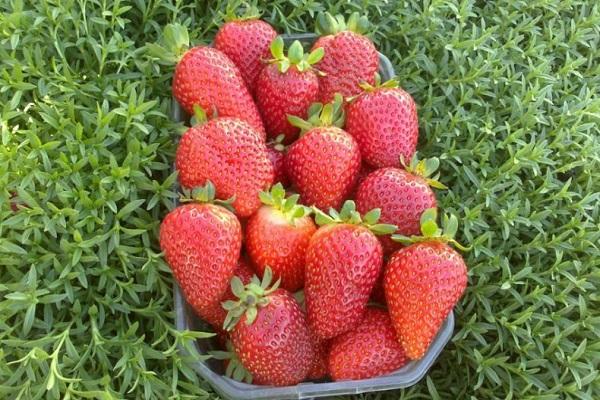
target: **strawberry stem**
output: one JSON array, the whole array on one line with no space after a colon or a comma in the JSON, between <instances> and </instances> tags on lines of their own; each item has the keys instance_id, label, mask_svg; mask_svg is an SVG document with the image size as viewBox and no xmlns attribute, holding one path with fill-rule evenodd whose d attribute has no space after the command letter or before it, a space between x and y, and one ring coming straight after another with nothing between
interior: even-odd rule
<instances>
[{"instance_id":1,"label":"strawberry stem","mask_svg":"<svg viewBox=\"0 0 600 400\"><path fill-rule=\"evenodd\" d=\"M334 35L343 31L351 31L359 34L363 34L367 32L369 28L369 22L367 16L361 16L357 11L351 14L346 22L342 15L338 15L334 16L328 12L324 13L318 13L316 21L316 33L322 36L329 35Z\"/></svg>"},{"instance_id":2,"label":"strawberry stem","mask_svg":"<svg viewBox=\"0 0 600 400\"><path fill-rule=\"evenodd\" d=\"M301 42L297 40L294 41L289 48L287 58L284 52L284 41L282 37L278 35L271 44L270 49L273 59L267 61L276 65L280 73L286 73L292 65L300 72L304 72L313 69L312 65L318 63L324 56L324 48L318 48L309 53L305 54Z\"/></svg>"},{"instance_id":3,"label":"strawberry stem","mask_svg":"<svg viewBox=\"0 0 600 400\"><path fill-rule=\"evenodd\" d=\"M164 29L159 43L146 43L146 49L151 56L160 60L165 64L174 64L178 62L186 51L189 49L190 45L189 35L186 27L179 24L168 24Z\"/></svg>"},{"instance_id":4,"label":"strawberry stem","mask_svg":"<svg viewBox=\"0 0 600 400\"><path fill-rule=\"evenodd\" d=\"M324 127L333 126L341 128L344 126L345 118L345 114L343 106L344 102L342 95L338 93L336 93L332 102L325 105L321 103L313 103L308 110L308 119L305 120L297 116L289 115L287 117L289 123L301 129L301 135L316 127Z\"/></svg>"},{"instance_id":5,"label":"strawberry stem","mask_svg":"<svg viewBox=\"0 0 600 400\"><path fill-rule=\"evenodd\" d=\"M377 235L386 235L394 233L397 229L397 226L389 224L378 224L380 216L381 210L377 208L367 212L361 219L361 216L356 209L355 201L349 200L344 203L339 213L331 207L328 215L316 207L312 207L315 213L315 222L320 226L335 224L346 224L361 225L367 228Z\"/></svg>"},{"instance_id":6,"label":"strawberry stem","mask_svg":"<svg viewBox=\"0 0 600 400\"><path fill-rule=\"evenodd\" d=\"M408 172L421 177L424 178L429 186L439 189L448 189L448 187L439 181L440 173L434 174L438 169L440 164L438 157L434 157L427 159L419 160L416 152L408 165L407 165L403 155L400 155L400 165Z\"/></svg>"},{"instance_id":7,"label":"strawberry stem","mask_svg":"<svg viewBox=\"0 0 600 400\"><path fill-rule=\"evenodd\" d=\"M291 225L295 225L296 219L311 215L312 209L297 203L300 196L296 194L286 197L285 189L281 183L277 183L268 191L259 192L259 197L263 203L277 210L279 210Z\"/></svg>"},{"instance_id":8,"label":"strawberry stem","mask_svg":"<svg viewBox=\"0 0 600 400\"><path fill-rule=\"evenodd\" d=\"M245 1L230 1L227 6L225 14L221 14L225 22L240 21L252 20L260 18L260 12L256 6Z\"/></svg>"},{"instance_id":9,"label":"strawberry stem","mask_svg":"<svg viewBox=\"0 0 600 400\"><path fill-rule=\"evenodd\" d=\"M458 229L458 218L452 214L444 215L441 229L437 223L437 208L429 208L423 212L420 219L421 229L421 235L406 236L397 234L391 236L392 240L407 245L420 242L431 241L433 240L451 244L463 251L469 251L471 246L466 247L464 246L454 239Z\"/></svg>"},{"instance_id":10,"label":"strawberry stem","mask_svg":"<svg viewBox=\"0 0 600 400\"><path fill-rule=\"evenodd\" d=\"M232 292L239 300L229 300L222 303L222 306L227 312L223 327L224 330L231 331L245 314L246 318L246 324L251 325L255 320L258 314L258 309L269 304L269 300L268 295L277 290L280 284L280 278L271 286L271 282L273 278L271 269L267 266L264 272L262 282L256 275L252 278L250 283L244 286L240 278L235 275L231 281L231 286Z\"/></svg>"},{"instance_id":11,"label":"strawberry stem","mask_svg":"<svg viewBox=\"0 0 600 400\"><path fill-rule=\"evenodd\" d=\"M194 188L190 190L185 188L183 189L179 199L180 203L188 203L192 202L203 203L210 203L222 206L230 211L235 212L232 205L235 200L235 196L232 197L226 200L216 199L216 191L213 183L209 180L207 180L204 186Z\"/></svg>"}]
</instances>

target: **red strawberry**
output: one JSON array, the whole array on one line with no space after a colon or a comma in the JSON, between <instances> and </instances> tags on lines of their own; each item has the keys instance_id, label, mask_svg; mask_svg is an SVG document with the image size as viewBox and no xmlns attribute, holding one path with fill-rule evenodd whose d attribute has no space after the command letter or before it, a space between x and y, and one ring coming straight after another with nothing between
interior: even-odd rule
<instances>
[{"instance_id":1,"label":"red strawberry","mask_svg":"<svg viewBox=\"0 0 600 400\"><path fill-rule=\"evenodd\" d=\"M371 173L375 171L375 169L367 164L363 162L361 165L361 168L357 176L356 181L356 182L352 191L348 197L350 199L355 199L356 197L356 192L366 177Z\"/></svg>"},{"instance_id":2,"label":"red strawberry","mask_svg":"<svg viewBox=\"0 0 600 400\"><path fill-rule=\"evenodd\" d=\"M229 330L234 349L245 369L258 381L267 385L281 386L294 385L305 379L309 372L313 358L312 342L304 314L291 293L283 289L277 289L277 285L267 290L270 280L270 269L265 274L262 284L257 278L244 287L239 279L232 279L232 290L241 300L225 302L224 307L230 311L225 323Z\"/></svg>"},{"instance_id":3,"label":"red strawberry","mask_svg":"<svg viewBox=\"0 0 600 400\"><path fill-rule=\"evenodd\" d=\"M382 248L374 233L385 234L393 232L396 227L377 223L378 210L373 210L364 216L364 222L356 211L352 201L347 201L339 214L332 209L329 216L315 209L317 224L324 225L312 236L306 255L305 299L308 320L312 331L318 337L322 339L332 338L355 328L362 318L371 292L379 276L382 266Z\"/></svg>"},{"instance_id":4,"label":"red strawberry","mask_svg":"<svg viewBox=\"0 0 600 400\"><path fill-rule=\"evenodd\" d=\"M238 68L242 77L251 93L254 93L254 86L260 72L263 67L263 61L269 58L269 47L271 43L277 36L277 32L267 23L258 19L258 14L251 11L246 15L237 19L232 9L227 11L229 11L226 17L227 22L220 27L215 37L214 43L216 48L226 54Z\"/></svg>"},{"instance_id":5,"label":"red strawberry","mask_svg":"<svg viewBox=\"0 0 600 400\"><path fill-rule=\"evenodd\" d=\"M339 208L352 189L359 171L361 162L359 149L357 144L351 136L341 129L331 124L343 124L342 100L339 96L333 104L328 104L323 107L311 106L313 113L307 122L291 116L289 120L308 131L289 147L286 156L286 169L291 182L295 185L304 204L317 206L322 209Z\"/></svg>"},{"instance_id":6,"label":"red strawberry","mask_svg":"<svg viewBox=\"0 0 600 400\"><path fill-rule=\"evenodd\" d=\"M194 47L186 52L177 65L175 71L173 79L173 94L181 106L191 115L194 111L194 105L198 105L211 113L215 110L219 117L236 117L249 123L264 138L264 129L259 112L236 66L227 56L217 49L209 47Z\"/></svg>"},{"instance_id":7,"label":"red strawberry","mask_svg":"<svg viewBox=\"0 0 600 400\"><path fill-rule=\"evenodd\" d=\"M241 242L241 229L238 221L234 214L222 207L212 204L187 204L176 208L167 215L162 222L160 230L160 245L166 260L173 272L187 301L202 319L206 317L219 303L229 284L234 272L240 254ZM209 182L204 189L204 199L211 200L210 192L214 192Z\"/></svg>"},{"instance_id":8,"label":"red strawberry","mask_svg":"<svg viewBox=\"0 0 600 400\"><path fill-rule=\"evenodd\" d=\"M384 278L384 288L390 314L398 337L409 358L415 360L423 357L443 322L464 292L467 282L467 270L463 257L444 242L452 242L460 248L465 249L452 239L457 229L458 223L456 217L452 216L444 220L444 232L440 230L435 222L436 216L436 209L429 209L422 215L422 228L423 237L408 237L393 235L396 240L415 243L394 253L388 263Z\"/></svg>"},{"instance_id":9,"label":"red strawberry","mask_svg":"<svg viewBox=\"0 0 600 400\"><path fill-rule=\"evenodd\" d=\"M398 342L395 331L389 316L385 310L369 306L362 321L355 329L332 340L328 363L331 376L334 381L367 379L387 374L398 369L407 363L408 359L402 347Z\"/></svg>"},{"instance_id":10,"label":"red strawberry","mask_svg":"<svg viewBox=\"0 0 600 400\"><path fill-rule=\"evenodd\" d=\"M385 272L385 268L384 268L371 293L370 299L374 302L378 303L382 305L386 305L385 294L383 287L383 276ZM384 263L385 265L385 260Z\"/></svg>"},{"instance_id":11,"label":"red strawberry","mask_svg":"<svg viewBox=\"0 0 600 400\"><path fill-rule=\"evenodd\" d=\"M345 97L355 96L362 91L358 84L364 81L373 84L375 74L379 67L379 59L377 51L372 41L363 35L368 25L367 17L359 17L359 13L352 13L346 25L342 16L333 17L330 13L318 15L317 22L317 32L323 36L314 43L312 49L323 48L326 56L314 66L325 74L319 78L320 94L320 102L325 103L330 102L336 93L340 93Z\"/></svg>"},{"instance_id":12,"label":"red strawberry","mask_svg":"<svg viewBox=\"0 0 600 400\"><path fill-rule=\"evenodd\" d=\"M366 90L347 105L346 129L359 143L363 160L376 168L396 166L401 155L406 160L410 160L414 156L418 138L418 120L415 102L409 94L400 88L397 81L391 80L381 85L377 75L375 87L365 83L360 84Z\"/></svg>"},{"instance_id":13,"label":"red strawberry","mask_svg":"<svg viewBox=\"0 0 600 400\"><path fill-rule=\"evenodd\" d=\"M330 340L322 340L314 336L312 338L314 356L309 373L306 379L313 380L319 380L324 378L329 375L328 368L328 362L327 357L329 352L330 344Z\"/></svg>"},{"instance_id":14,"label":"red strawberry","mask_svg":"<svg viewBox=\"0 0 600 400\"><path fill-rule=\"evenodd\" d=\"M285 167L285 146L281 142L285 136L280 135L273 141L267 144L267 154L270 160L273 167L274 172L274 176L273 183L280 183L285 186L288 186L289 181Z\"/></svg>"},{"instance_id":15,"label":"red strawberry","mask_svg":"<svg viewBox=\"0 0 600 400\"><path fill-rule=\"evenodd\" d=\"M216 303L214 308L207 310L204 316L204 320L212 325L218 334L225 333L223 330L223 324L226 317L226 313L222 306L222 302L236 299L235 295L232 293L230 284L221 299L220 302ZM254 275L254 272L246 261L242 256L238 261L237 265L234 271L234 275L240 279L244 285L249 283Z\"/></svg>"},{"instance_id":16,"label":"red strawberry","mask_svg":"<svg viewBox=\"0 0 600 400\"><path fill-rule=\"evenodd\" d=\"M318 100L319 92L319 86L316 72L312 69L311 65L319 61L323 56L323 49L318 49L309 54L304 54L301 43L297 40L290 46L287 58L284 54L284 43L282 37L276 37L271 46L271 51L273 58L264 68L258 77L256 88L256 102L262 116L268 137L273 138L281 134L285 135L284 143L290 143L296 139L300 129L288 122L287 115L292 115L307 119L307 113L310 105Z\"/></svg>"},{"instance_id":17,"label":"red strawberry","mask_svg":"<svg viewBox=\"0 0 600 400\"><path fill-rule=\"evenodd\" d=\"M292 292L299 290L304 286L305 253L311 237L317 229L310 216L310 209L297 204L299 196L295 195L285 198L285 190L281 184L277 184L268 192L261 192L261 199L265 205L261 208L249 219L246 232L246 248L251 259L257 270L259 276L263 275L265 268L270 267L275 278L281 278L281 287Z\"/></svg>"},{"instance_id":18,"label":"red strawberry","mask_svg":"<svg viewBox=\"0 0 600 400\"><path fill-rule=\"evenodd\" d=\"M357 189L356 202L358 211L363 213L374 208L381 208L381 222L397 225L399 234L408 236L420 234L420 217L425 210L437 206L435 194L430 186L438 188L446 187L437 181L438 176L429 178L437 169L440 161L436 158L418 161L415 155L406 170L398 168L382 168L368 175ZM400 244L394 242L388 237L382 237L381 239L386 255L399 248Z\"/></svg>"},{"instance_id":19,"label":"red strawberry","mask_svg":"<svg viewBox=\"0 0 600 400\"><path fill-rule=\"evenodd\" d=\"M203 184L210 179L216 187L216 196L221 199L227 199L235 196L233 204L237 214L242 217L248 216L255 212L261 205L258 193L271 185L273 180L273 169L268 157L266 146L255 129L240 119L223 117L214 119L201 125L190 128L183 136L178 147L176 155L176 167L179 173L179 180L183 187L192 188ZM199 115L198 119L202 122L203 116Z\"/></svg>"}]
</instances>

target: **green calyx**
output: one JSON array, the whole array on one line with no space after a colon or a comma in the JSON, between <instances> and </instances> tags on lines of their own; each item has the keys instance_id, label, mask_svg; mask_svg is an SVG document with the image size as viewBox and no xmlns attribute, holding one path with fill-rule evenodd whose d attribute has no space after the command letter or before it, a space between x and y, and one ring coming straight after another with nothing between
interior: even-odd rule
<instances>
[{"instance_id":1,"label":"green calyx","mask_svg":"<svg viewBox=\"0 0 600 400\"><path fill-rule=\"evenodd\" d=\"M333 126L341 128L343 127L345 122L344 101L342 95L336 92L333 102L324 105L321 103L313 103L308 110L308 120L303 120L302 118L288 114L287 119L290 124L301 129L301 134L302 134L316 127L322 127Z\"/></svg>"},{"instance_id":2,"label":"green calyx","mask_svg":"<svg viewBox=\"0 0 600 400\"><path fill-rule=\"evenodd\" d=\"M237 381L241 382L245 382L251 384L253 379L251 373L245 369L235 351L231 342L228 340L226 344L226 351L210 351L209 354L214 358L220 360L228 360L227 369L226 367L225 375Z\"/></svg>"},{"instance_id":3,"label":"green calyx","mask_svg":"<svg viewBox=\"0 0 600 400\"><path fill-rule=\"evenodd\" d=\"M420 219L421 228L421 236L412 236L408 237L403 235L395 234L391 236L392 240L404 244L409 244L434 240L452 244L459 249L463 251L468 251L471 247L466 247L462 245L454 239L458 229L458 220L456 216L452 215L444 215L441 229L437 223L437 208L429 208L423 212Z\"/></svg>"},{"instance_id":4,"label":"green calyx","mask_svg":"<svg viewBox=\"0 0 600 400\"><path fill-rule=\"evenodd\" d=\"M379 208L374 209L368 212L361 217L360 213L356 209L355 203L351 200L347 200L339 212L332 208L329 210L329 214L327 214L315 207L313 207L315 214L315 222L320 226L343 223L346 224L361 225L367 228L377 235L386 235L394 233L397 229L397 226L389 224L378 224L381 211Z\"/></svg>"},{"instance_id":5,"label":"green calyx","mask_svg":"<svg viewBox=\"0 0 600 400\"><path fill-rule=\"evenodd\" d=\"M164 28L162 36L158 43L146 43L146 50L150 56L157 59L164 64L174 64L178 62L186 51L189 49L190 45L189 35L186 27L179 24L169 24Z\"/></svg>"},{"instance_id":6,"label":"green calyx","mask_svg":"<svg viewBox=\"0 0 600 400\"><path fill-rule=\"evenodd\" d=\"M280 152L284 152L285 151L287 147L283 142L285 138L285 134L280 134L272 140L267 143L267 145L271 145L274 149Z\"/></svg>"},{"instance_id":7,"label":"green calyx","mask_svg":"<svg viewBox=\"0 0 600 400\"><path fill-rule=\"evenodd\" d=\"M260 18L260 13L256 5L257 4L250 4L245 1L232 1L234 2L229 2L226 8L225 14L220 13L225 22L240 21L252 20Z\"/></svg>"},{"instance_id":8,"label":"green calyx","mask_svg":"<svg viewBox=\"0 0 600 400\"><path fill-rule=\"evenodd\" d=\"M366 92L372 92L379 89L390 89L399 87L399 83L397 79L393 78L385 82L381 83L381 77L379 73L375 73L375 83L376 84L372 85L367 82L363 81L358 85Z\"/></svg>"},{"instance_id":9,"label":"green calyx","mask_svg":"<svg viewBox=\"0 0 600 400\"><path fill-rule=\"evenodd\" d=\"M439 189L449 189L438 180L440 175L439 172L434 175L434 173L438 170L440 162L438 158L434 157L427 159L419 160L416 153L415 154L408 165L406 163L402 154L400 157L400 164L404 167L406 171L423 178L429 186Z\"/></svg>"},{"instance_id":10,"label":"green calyx","mask_svg":"<svg viewBox=\"0 0 600 400\"><path fill-rule=\"evenodd\" d=\"M316 20L316 31L320 36L329 35L334 35L343 31L351 31L360 34L365 34L369 28L369 22L367 16L362 16L357 12L352 13L346 21L342 15L334 16L328 12L324 13L319 13Z\"/></svg>"},{"instance_id":11,"label":"green calyx","mask_svg":"<svg viewBox=\"0 0 600 400\"><path fill-rule=\"evenodd\" d=\"M286 193L284 187L280 182L271 187L271 191L262 191L259 193L259 197L263 204L270 206L275 209L280 211L291 225L295 225L295 220L311 214L312 210L311 208L298 204L299 197L298 193L285 198Z\"/></svg>"},{"instance_id":12,"label":"green calyx","mask_svg":"<svg viewBox=\"0 0 600 400\"><path fill-rule=\"evenodd\" d=\"M196 187L191 190L187 189L183 189L179 201L182 203L188 203L192 202L203 203L210 203L214 204L219 205L233 212L234 210L232 204L235 200L235 196L229 199L225 200L215 199L216 191L214 185L210 180L207 180L205 185L201 187Z\"/></svg>"},{"instance_id":13,"label":"green calyx","mask_svg":"<svg viewBox=\"0 0 600 400\"><path fill-rule=\"evenodd\" d=\"M278 35L271 44L270 49L273 59L269 60L268 62L276 65L278 69L281 73L286 73L291 66L295 66L299 72L304 72L314 68L311 66L317 63L324 57L324 48L318 48L309 53L305 54L302 44L297 40L292 43L288 50L288 55L285 57L284 50L284 41L282 37Z\"/></svg>"},{"instance_id":14,"label":"green calyx","mask_svg":"<svg viewBox=\"0 0 600 400\"><path fill-rule=\"evenodd\" d=\"M240 278L235 275L231 281L231 286L232 292L239 300L229 300L222 303L222 306L227 312L223 327L224 330L231 331L237 324L244 314L246 316L245 325L251 325L256 319L259 308L266 306L269 302L268 295L274 292L279 287L280 278L270 287L273 276L270 268L266 267L262 281L256 276L253 277L250 283L244 286Z\"/></svg>"}]
</instances>

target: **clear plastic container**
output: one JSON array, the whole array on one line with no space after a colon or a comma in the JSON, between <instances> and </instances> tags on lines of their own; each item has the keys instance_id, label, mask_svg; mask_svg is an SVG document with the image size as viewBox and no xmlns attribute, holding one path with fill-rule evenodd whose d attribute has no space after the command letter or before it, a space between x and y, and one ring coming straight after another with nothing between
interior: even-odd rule
<instances>
[{"instance_id":1,"label":"clear plastic container","mask_svg":"<svg viewBox=\"0 0 600 400\"><path fill-rule=\"evenodd\" d=\"M454 327L454 317L452 311L444 322L424 357L417 361L412 361L400 369L388 375L369 379L335 382L324 381L318 382L304 382L295 386L281 387L274 387L255 385L238 382L223 375L224 370L221 361L217 360L195 361L192 365L195 371L215 389L224 398L235 400L255 399L266 400L309 399L332 396L355 394L396 389L408 387L413 385L423 378L452 336ZM175 283L174 292L174 302L176 314L176 326L178 330L187 330L210 331L210 327L198 318L182 296L179 286ZM395 75L392 65L387 57L380 53L380 68L379 72L383 81L390 79ZM196 340L195 345L198 353L204 354L217 349L216 338ZM298 40L309 45L317 38L315 34L282 35L287 44L294 40ZM174 99L173 101L172 118L177 121L185 122L187 117ZM180 350L184 356L190 356L183 346Z\"/></svg>"}]
</instances>

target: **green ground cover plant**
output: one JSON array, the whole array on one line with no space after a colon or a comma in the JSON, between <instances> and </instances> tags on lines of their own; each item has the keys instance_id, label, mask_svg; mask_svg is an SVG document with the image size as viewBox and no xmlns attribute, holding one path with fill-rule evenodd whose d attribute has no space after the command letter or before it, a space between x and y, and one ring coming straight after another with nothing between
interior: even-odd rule
<instances>
[{"instance_id":1,"label":"green ground cover plant","mask_svg":"<svg viewBox=\"0 0 600 400\"><path fill-rule=\"evenodd\" d=\"M172 67L159 64L143 46L158 39L165 24L175 22L188 26L193 43L209 43L220 21L225 1L91 0L5 0L0 7L0 399L116 399L217 398L206 382L201 382L176 349L204 335L198 332L178 332L173 327L172 277L156 243L160 220L177 198L171 166L177 137L183 128L170 120ZM372 38L393 63L401 83L419 103L421 155L441 155L441 181L452 189L439 193L440 207L462 217L459 240L474 247L466 256L469 267L469 289L457 307L455 335L425 380L408 390L354 396L361 399L600 399L600 138L600 10L595 1L556 0L496 1L275 0L258 2L264 17L282 32L312 31L314 13L327 9L334 12L368 11L374 30Z\"/></svg>"}]
</instances>

